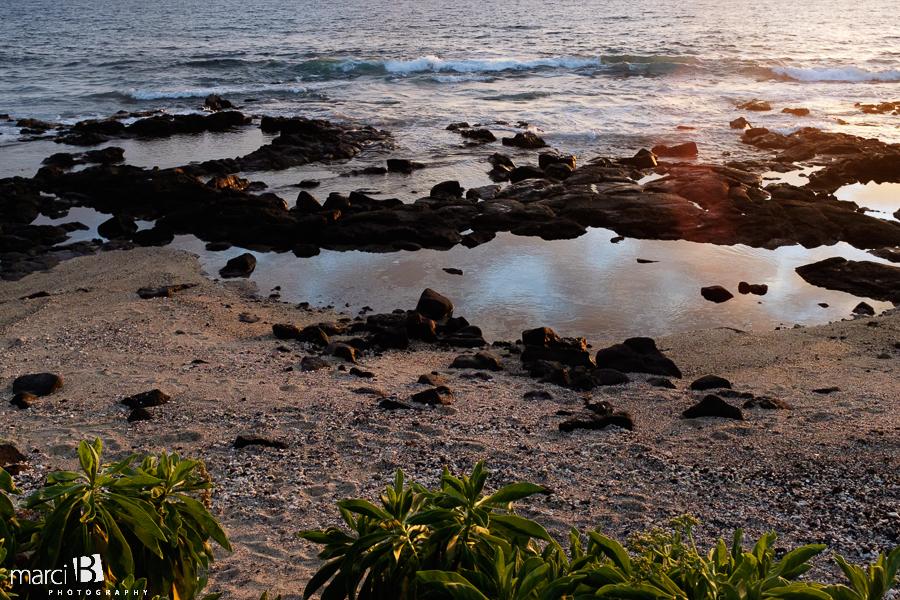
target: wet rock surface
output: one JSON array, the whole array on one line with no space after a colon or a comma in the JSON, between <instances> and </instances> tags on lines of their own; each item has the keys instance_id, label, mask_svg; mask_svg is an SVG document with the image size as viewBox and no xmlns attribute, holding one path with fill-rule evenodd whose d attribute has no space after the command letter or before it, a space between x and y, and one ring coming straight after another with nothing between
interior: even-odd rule
<instances>
[{"instance_id":1,"label":"wet rock surface","mask_svg":"<svg viewBox=\"0 0 900 600\"><path fill-rule=\"evenodd\" d=\"M841 257L832 258L799 267L795 270L802 278L813 285L829 289L847 292L857 296L892 302L900 302L900 267L896 267L867 261L849 261Z\"/></svg>"}]
</instances>

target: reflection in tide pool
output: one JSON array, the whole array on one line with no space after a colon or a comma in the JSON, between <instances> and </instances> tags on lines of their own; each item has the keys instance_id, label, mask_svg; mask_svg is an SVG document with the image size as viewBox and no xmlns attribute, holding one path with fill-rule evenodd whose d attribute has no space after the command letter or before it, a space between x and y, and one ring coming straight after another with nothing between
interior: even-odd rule
<instances>
[{"instance_id":1,"label":"reflection in tide pool","mask_svg":"<svg viewBox=\"0 0 900 600\"><path fill-rule=\"evenodd\" d=\"M524 329L547 325L563 336L584 336L592 340L616 340L639 335L655 337L680 332L724 326L768 331L779 325L815 325L848 317L861 298L812 286L795 274L795 267L838 255L853 260L885 261L844 244L810 250L795 245L772 251L741 246L720 246L682 241L625 240L611 244L615 232L593 228L578 239L547 242L500 232L495 240L471 250L459 245L447 251L429 250L382 253L322 251L318 256L300 260L290 253L281 254L253 252L259 262L251 278L265 297L278 285L283 302L306 301L317 307L331 304L353 316L365 305L379 312L413 308L424 287L430 287L452 299L456 314L483 328L487 340L516 340ZM229 259L247 251L236 247L224 252L207 252L204 242L191 235L181 235L170 246L196 253L204 270L213 278ZM34 224L57 224L78 220L89 226L89 230L73 232L69 242L97 238L96 227L109 217L89 208L73 208L66 218L53 220L40 216ZM720 305L702 299L700 287L722 284L736 297ZM770 286L766 296L742 295L736 292L740 281ZM892 307L889 303L867 300L878 312ZM465 271L461 277L442 271L449 266ZM140 221L141 230L154 224ZM636 259L658 261L643 264Z\"/></svg>"},{"instance_id":2,"label":"reflection in tide pool","mask_svg":"<svg viewBox=\"0 0 900 600\"><path fill-rule=\"evenodd\" d=\"M859 183L843 186L835 192L835 196L841 200L855 202L859 207L869 209L866 214L879 218L897 221L896 213L900 213L900 183L887 183L879 184L871 182L866 184Z\"/></svg>"},{"instance_id":3,"label":"reflection in tide pool","mask_svg":"<svg viewBox=\"0 0 900 600\"><path fill-rule=\"evenodd\" d=\"M429 286L453 300L456 314L483 328L487 339L517 340L524 329L548 325L562 335L579 335L595 340L611 340L640 335L653 337L685 331L723 326L767 331L781 324L815 325L847 317L861 298L808 285L794 271L795 267L838 255L850 259L883 261L844 244L810 251L798 246L771 251L740 246L728 247L680 241L625 240L617 244L610 243L612 231L593 229L576 240L548 242L501 233L494 241L470 250L459 245L448 251L428 250L382 254L325 251L311 259L297 259L291 254L255 254L260 261L253 276L264 296L277 285L284 301L307 301L314 305L332 304L354 316L366 304L378 312L414 307L421 291ZM199 254L205 270L213 277L228 259L244 251L234 248L224 253L208 253L197 239L181 235L173 245ZM734 300L715 305L700 297L700 287L720 284L736 294ZM764 297L736 293L739 281L768 284L770 290ZM445 274L446 266L464 270L464 276ZM889 303L868 301L879 311L892 307ZM638 258L660 262L639 265Z\"/></svg>"}]
</instances>

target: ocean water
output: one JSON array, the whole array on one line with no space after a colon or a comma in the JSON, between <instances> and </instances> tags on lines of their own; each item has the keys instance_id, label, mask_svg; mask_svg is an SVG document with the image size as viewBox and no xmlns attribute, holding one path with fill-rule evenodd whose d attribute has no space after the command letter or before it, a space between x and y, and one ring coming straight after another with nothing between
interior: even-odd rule
<instances>
[{"instance_id":1,"label":"ocean water","mask_svg":"<svg viewBox=\"0 0 900 600\"><path fill-rule=\"evenodd\" d=\"M7 3L0 24L0 113L66 123L128 111L163 110L175 113L200 111L205 96L214 92L241 106L247 114L300 115L379 126L395 133L395 156L420 159L431 167L408 178L346 177L351 169L384 162L384 154L366 153L344 165L312 165L277 173L253 174L290 202L300 179L316 178L323 182L316 195L360 189L412 201L440 180L457 179L466 187L487 184L485 157L498 148L467 149L445 126L451 122L487 123L497 135L516 130L520 120L555 147L582 160L598 155L625 155L658 143L697 142L701 161L766 155L740 144L727 122L738 117L786 133L807 125L900 143L900 115L864 115L855 104L900 100L900 24L893 1L851 3L828 0L673 0L664 3L621 0L493 3L466 0L371 1L161 0L150 3L133 0L21 0ZM594 295L593 326L580 317L559 319L567 334L599 333L614 316L614 335L655 334L715 325L768 327L783 322L815 323L841 316L858 300L846 295L829 314L792 301L763 303L765 315L742 316L711 306L685 312L671 297L697 297L695 277L674 281L649 272L625 279L625 268L607 268L603 286L630 292ZM453 261L489 268L491 249L534 258L529 268L509 269L506 288L519 290L516 278L560 260L574 261L573 278L596 276L596 264L619 256L601 233L580 240L547 244L537 239L493 242L479 251L454 250ZM290 280L306 268L317 272L318 289L305 284L282 290L283 298L373 304L372 295L396 300L397 281L338 289L341 275L375 259L345 252L331 276L313 266L325 260L263 255L259 272ZM738 261L749 280L814 296L786 267L829 251L787 253L663 244L662 258L707 272L711 263ZM124 143L128 163L144 166L175 166L195 160L243 155L268 140L259 130ZM55 152L79 150L23 137L10 121L0 124L0 176L33 176L43 158ZM491 334L513 339L526 317L507 320L486 307L505 303L488 280L464 285L462 314L497 323ZM535 278L542 324L552 325L564 307L592 301L590 287ZM387 270L396 260L410 265L403 276L411 291L440 281L409 252L380 258ZM775 111L746 114L735 106L754 98L769 100ZM884 187L877 207L887 219L900 205ZM780 113L784 107L811 109L807 118ZM201 260L212 269L223 257L201 253ZM517 162L534 161L533 153L517 153ZM641 293L658 286L665 280L664 294ZM853 253L850 249L834 248L832 254ZM663 318L642 317L649 309Z\"/></svg>"}]
</instances>

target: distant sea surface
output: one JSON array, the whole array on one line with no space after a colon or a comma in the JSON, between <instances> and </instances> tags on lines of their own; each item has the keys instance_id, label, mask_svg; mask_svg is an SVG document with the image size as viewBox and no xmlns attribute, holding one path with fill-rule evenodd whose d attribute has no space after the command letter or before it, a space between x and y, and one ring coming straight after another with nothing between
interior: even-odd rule
<instances>
[{"instance_id":1,"label":"distant sea surface","mask_svg":"<svg viewBox=\"0 0 900 600\"><path fill-rule=\"evenodd\" d=\"M121 109L132 111L161 108L174 112L194 111L208 93L216 93L234 100L255 99L254 112L296 114L369 123L396 131L412 151L432 146L432 129L451 122L527 121L572 152L623 153L654 142L691 139L712 157L734 140L723 124L733 118L736 104L758 97L772 102L775 112L750 115L752 123L787 131L803 125L833 128L840 118L847 132L900 142L900 118L861 114L852 104L900 99L900 20L893 0L854 2L831 0L637 0L521 0L514 2L407 0L380 1L200 0L7 0L0 24L0 112L66 122L109 115ZM782 107L808 107L813 115L803 119L780 113Z\"/></svg>"},{"instance_id":2,"label":"distant sea surface","mask_svg":"<svg viewBox=\"0 0 900 600\"><path fill-rule=\"evenodd\" d=\"M488 184L486 159L500 144L465 149L461 136L444 130L452 122L487 123L497 135L519 130L521 120L561 152L577 154L579 163L596 155L622 156L659 143L697 142L702 162L768 155L740 143L728 122L742 115L755 125L786 133L807 125L900 143L900 115L866 115L854 104L900 101L900 22L895 1L792 0L540 1L333 0L326 2L271 0L0 0L0 114L67 123L129 111L197 112L208 94L220 94L248 114L295 115L372 125L394 132L393 156L425 161L430 167L409 177L375 176L347 177L352 169L384 162L384 152L365 153L346 164L310 165L281 172L252 174L291 203L301 179L321 180L316 196L359 189L412 202L438 181L457 179L466 187ZM514 339L525 326L549 325L562 333L596 338L662 334L721 325L768 328L785 323L813 324L844 317L860 299L807 286L792 269L832 255L875 260L843 244L831 248L766 250L633 240L611 245L612 232L597 229L577 240L548 243L504 234L481 248L378 254L326 251L311 259L260 253L255 279L264 293L278 284L283 299L380 310L413 306L422 287L436 287L453 299L461 314L483 327L488 337ZM130 165L167 167L246 154L269 140L257 129L154 141L118 140ZM49 154L84 150L23 137L13 121L0 123L0 176L32 176ZM735 289L739 280L769 284L767 297L738 297L720 307L699 298L699 286L719 284ZM210 274L239 252L207 253L199 240L181 235L174 245L198 252ZM854 195L887 218L900 206L900 193L883 185L878 201ZM96 237L96 224L107 217L79 208L70 215L92 226L82 237ZM750 113L735 107L756 97L771 102L772 112ZM534 152L512 152L517 163L535 162ZM806 118L780 112L783 108L809 108ZM464 277L446 275L442 267L464 267ZM658 264L636 265L635 258L659 260Z\"/></svg>"}]
</instances>

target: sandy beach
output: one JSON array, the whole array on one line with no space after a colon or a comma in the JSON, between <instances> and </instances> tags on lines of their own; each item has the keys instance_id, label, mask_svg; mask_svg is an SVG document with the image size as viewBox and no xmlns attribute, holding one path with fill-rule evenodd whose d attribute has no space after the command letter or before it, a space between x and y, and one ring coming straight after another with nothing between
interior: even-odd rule
<instances>
[{"instance_id":1,"label":"sandy beach","mask_svg":"<svg viewBox=\"0 0 900 600\"><path fill-rule=\"evenodd\" d=\"M275 339L272 324L307 325L357 317L330 309L285 304L241 280L219 283L206 278L193 254L162 248L140 248L73 259L0 287L0 380L8 402L16 376L50 371L63 377L65 387L23 411L4 402L0 411L1 436L29 456L29 468L14 479L29 493L53 470L75 470L77 442L101 437L108 462L132 453L173 452L204 460L215 483L211 506L234 547L233 555L220 550L209 587L231 598L257 598L266 587L289 598L301 598L304 584L318 566L316 547L298 539L295 532L338 523L334 501L356 496L373 500L398 466L423 485L436 487L443 465L460 474L486 458L491 489L522 479L548 486L553 492L522 502L520 513L539 521L560 538L572 525L584 532L602 523L606 534L624 541L630 532L664 524L672 517L687 512L699 518L703 546L743 525L748 539L774 528L784 548L820 542L858 564L900 543L900 412L897 379L900 315L889 314L814 327L758 333L719 328L656 339L657 345L685 374L673 390L650 386L646 375L632 374L630 384L595 388L591 401L605 400L633 415L635 428L560 433L561 410L579 416L587 394L530 379L518 356L499 346L487 348L504 370L473 377L474 371L447 368L462 351L413 342L410 351L361 352L356 367L375 374L374 378L357 378L342 359L327 357L331 368L301 372L300 359L320 351L305 343ZM745 421L716 418L684 419L680 414L707 394L689 390L691 381L710 373L730 380L735 390L789 402L791 410L744 409ZM455 396L452 406L403 411L377 409L380 394L403 401L427 387L416 380L432 371L445 377ZM128 424L124 397L157 388L173 397L168 404L150 409L153 420ZM232 447L238 435L256 435L286 443L287 448ZM139 299L138 288L192 284L168 298ZM823 559L811 575L831 579L835 570ZM593 352L621 340L589 340ZM534 390L548 392L551 399L523 398ZM841 389L825 395L812 390L834 387ZM42 291L49 296L23 299Z\"/></svg>"}]
</instances>

